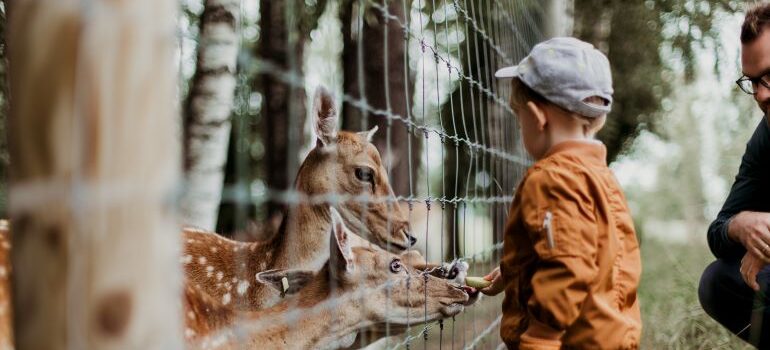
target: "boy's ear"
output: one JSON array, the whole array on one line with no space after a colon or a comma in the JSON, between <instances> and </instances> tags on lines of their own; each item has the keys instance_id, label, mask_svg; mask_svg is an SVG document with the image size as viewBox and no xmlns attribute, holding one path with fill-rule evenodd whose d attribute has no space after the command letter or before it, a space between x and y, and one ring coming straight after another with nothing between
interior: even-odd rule
<instances>
[{"instance_id":1,"label":"boy's ear","mask_svg":"<svg viewBox=\"0 0 770 350\"><path fill-rule=\"evenodd\" d=\"M548 122L546 117L546 113L544 108L533 101L528 101L525 107L531 114L535 119L537 123L539 130L543 131Z\"/></svg>"},{"instance_id":2,"label":"boy's ear","mask_svg":"<svg viewBox=\"0 0 770 350\"><path fill-rule=\"evenodd\" d=\"M296 293L307 285L314 278L314 272L309 270L283 269L275 269L261 272L256 274L257 281L268 285L280 292L283 295L290 295Z\"/></svg>"}]
</instances>

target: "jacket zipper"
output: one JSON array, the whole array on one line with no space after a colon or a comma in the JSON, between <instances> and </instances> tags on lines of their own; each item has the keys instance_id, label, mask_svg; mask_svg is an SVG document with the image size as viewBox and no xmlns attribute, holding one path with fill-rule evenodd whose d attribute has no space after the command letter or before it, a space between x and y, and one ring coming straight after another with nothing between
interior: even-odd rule
<instances>
[{"instance_id":1,"label":"jacket zipper","mask_svg":"<svg viewBox=\"0 0 770 350\"><path fill-rule=\"evenodd\" d=\"M555 248L555 244L552 232L552 223L553 215L550 211L546 211L544 220L543 224L543 228L546 232L547 237L547 241L549 249L553 249Z\"/></svg>"}]
</instances>

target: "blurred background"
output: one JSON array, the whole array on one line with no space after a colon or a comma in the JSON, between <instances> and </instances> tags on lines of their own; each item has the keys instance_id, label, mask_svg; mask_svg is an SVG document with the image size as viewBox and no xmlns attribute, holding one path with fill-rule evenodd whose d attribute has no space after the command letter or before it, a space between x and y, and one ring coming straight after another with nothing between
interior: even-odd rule
<instances>
[{"instance_id":1,"label":"blurred background","mask_svg":"<svg viewBox=\"0 0 770 350\"><path fill-rule=\"evenodd\" d=\"M473 255L475 274L484 274L495 265L498 254L492 247L499 242L507 203L529 161L517 145L516 123L509 118L498 125L507 129L501 137L511 155L521 159L520 166L469 165L457 171L455 164L471 164L468 153L456 150L453 141L401 127L388 127L389 119L343 103L343 96L365 100L375 109L385 109L446 131L445 121L463 121L454 116L462 111L504 116L505 109L492 103L485 112L472 110L466 101L490 97L473 97L467 77L492 87L491 74L502 63L519 61L532 45L551 35L572 35L592 43L608 55L614 72L615 105L600 138L608 147L608 159L628 197L642 246L644 272L640 292L644 324L644 347L650 349L692 349L739 348L743 345L706 316L696 300L699 274L713 258L706 244L706 227L716 215L735 176L745 144L762 115L750 96L739 91L733 82L740 76L739 30L748 1L720 0L554 0L476 1L414 0L374 2L335 0L274 1L242 0L236 14L233 84L223 84L231 93L214 94L222 118L215 131L196 131L202 124L197 99L212 96L211 91L195 87L207 78L201 45L220 36L207 25L216 25L217 9L204 0L179 0L178 34L179 101L185 157L187 199L201 168L200 159L221 159L221 164L208 165L215 169L214 183L196 196L214 204L212 210L189 209L181 214L202 227L242 239L260 239L276 228L285 205L280 194L290 187L299 164L315 142L308 113L314 88L323 83L337 94L343 130L365 130L375 125L382 126L375 142L390 165L391 185L408 208L424 253L433 261ZM4 127L8 104L5 34L6 2L0 0L0 127ZM431 206L408 199L503 198L492 206L470 204L457 210L436 210L437 205L454 205L458 202L437 201ZM495 303L487 303L473 315L474 337L496 316ZM9 163L5 138L0 138L0 178L6 179ZM508 23L516 35L495 35L488 19L495 14L495 23ZM507 53L491 60L471 51L480 44L490 53L499 47ZM6 180L0 181L0 213L6 218ZM195 147L195 137L213 139L220 145L202 149ZM461 133L457 127L454 134L481 142L479 136ZM502 87L493 89L505 102L507 90ZM442 53L441 62L430 52L433 47ZM393 87L384 90L381 83L387 77ZM459 68L464 74L446 69L446 64Z\"/></svg>"}]
</instances>

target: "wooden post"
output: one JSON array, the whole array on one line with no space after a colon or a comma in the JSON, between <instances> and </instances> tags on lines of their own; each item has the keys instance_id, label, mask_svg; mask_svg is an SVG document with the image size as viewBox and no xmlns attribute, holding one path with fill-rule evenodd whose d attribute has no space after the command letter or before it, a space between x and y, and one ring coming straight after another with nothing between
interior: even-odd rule
<instances>
[{"instance_id":1,"label":"wooden post","mask_svg":"<svg viewBox=\"0 0 770 350\"><path fill-rule=\"evenodd\" d=\"M179 181L180 155L175 87L177 70L174 66L176 0L55 0L15 0L9 10L8 44L9 48L11 105L8 134L11 160L9 209L12 231L14 332L17 349L175 349L182 348L181 272L178 260L179 238L171 189Z\"/></svg>"}]
</instances>

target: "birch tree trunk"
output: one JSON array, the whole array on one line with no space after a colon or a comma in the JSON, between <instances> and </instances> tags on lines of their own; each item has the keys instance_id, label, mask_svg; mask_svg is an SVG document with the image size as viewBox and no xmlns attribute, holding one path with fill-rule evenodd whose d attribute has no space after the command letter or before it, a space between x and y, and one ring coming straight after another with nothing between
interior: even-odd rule
<instances>
[{"instance_id":1,"label":"birch tree trunk","mask_svg":"<svg viewBox=\"0 0 770 350\"><path fill-rule=\"evenodd\" d=\"M174 107L176 74L174 63L176 2L171 0L91 1L61 0L55 1L27 0L13 2L8 31L11 103L8 134L11 159L9 210L13 226L12 277L16 349L178 349L182 347L181 276L178 259L178 234L170 191L179 180L180 148L174 133L177 120Z\"/></svg>"},{"instance_id":2,"label":"birch tree trunk","mask_svg":"<svg viewBox=\"0 0 770 350\"><path fill-rule=\"evenodd\" d=\"M573 32L574 22L574 0L546 0L543 5L544 5L545 17L543 27L543 33L546 38L565 36L571 36Z\"/></svg>"},{"instance_id":3,"label":"birch tree trunk","mask_svg":"<svg viewBox=\"0 0 770 350\"><path fill-rule=\"evenodd\" d=\"M184 223L210 230L215 228L221 196L224 177L224 171L231 126L231 113L236 83L235 71L239 45L237 28L238 22L239 0L206 0L200 22L200 31L196 73L193 78L185 110L184 143L185 148L184 165L186 180L186 190L182 198L181 212Z\"/></svg>"}]
</instances>

